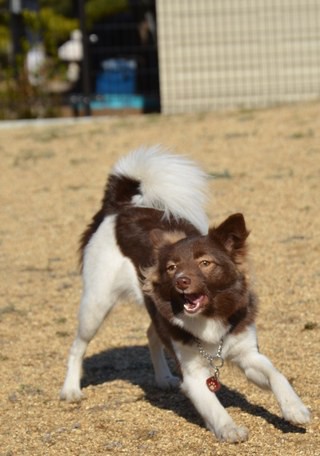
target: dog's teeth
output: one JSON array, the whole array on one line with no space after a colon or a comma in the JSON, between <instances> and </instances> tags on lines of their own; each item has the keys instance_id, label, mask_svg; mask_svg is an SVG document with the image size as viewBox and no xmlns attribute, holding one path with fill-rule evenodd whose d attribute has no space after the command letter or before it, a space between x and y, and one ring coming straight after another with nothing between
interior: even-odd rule
<instances>
[{"instance_id":1,"label":"dog's teeth","mask_svg":"<svg viewBox=\"0 0 320 456\"><path fill-rule=\"evenodd\" d=\"M195 294L189 293L191 294L184 294L185 301L184 306L186 312L190 313L194 313L198 312L201 308L205 306L206 303L208 298L205 294L199 294L193 293Z\"/></svg>"}]
</instances>

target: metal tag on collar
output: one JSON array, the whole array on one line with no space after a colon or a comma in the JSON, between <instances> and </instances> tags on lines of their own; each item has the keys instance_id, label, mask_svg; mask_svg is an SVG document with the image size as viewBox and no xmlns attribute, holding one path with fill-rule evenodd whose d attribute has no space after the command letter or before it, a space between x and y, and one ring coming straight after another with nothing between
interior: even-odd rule
<instances>
[{"instance_id":1,"label":"metal tag on collar","mask_svg":"<svg viewBox=\"0 0 320 456\"><path fill-rule=\"evenodd\" d=\"M206 383L208 388L211 392L215 393L220 390L221 386L221 385L219 381L217 376L215 375L206 379Z\"/></svg>"}]
</instances>

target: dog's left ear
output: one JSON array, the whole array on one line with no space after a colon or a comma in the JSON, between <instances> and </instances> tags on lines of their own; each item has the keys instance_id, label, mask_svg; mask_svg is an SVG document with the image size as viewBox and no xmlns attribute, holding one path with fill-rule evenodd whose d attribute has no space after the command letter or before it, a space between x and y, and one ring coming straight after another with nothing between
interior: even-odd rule
<instances>
[{"instance_id":1,"label":"dog's left ear","mask_svg":"<svg viewBox=\"0 0 320 456\"><path fill-rule=\"evenodd\" d=\"M214 238L218 238L223 244L229 253L240 255L245 253L245 245L249 232L246 227L244 218L241 213L237 213L230 216L221 224L216 228L211 228L209 231L209 237Z\"/></svg>"}]
</instances>

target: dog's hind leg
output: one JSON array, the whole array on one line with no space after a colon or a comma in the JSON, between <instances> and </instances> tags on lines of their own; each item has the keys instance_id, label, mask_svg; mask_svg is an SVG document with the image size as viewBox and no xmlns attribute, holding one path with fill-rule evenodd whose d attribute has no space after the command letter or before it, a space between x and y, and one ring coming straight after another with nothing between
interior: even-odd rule
<instances>
[{"instance_id":1,"label":"dog's hind leg","mask_svg":"<svg viewBox=\"0 0 320 456\"><path fill-rule=\"evenodd\" d=\"M163 345L158 335L153 323L151 323L148 329L147 333L151 358L154 369L155 375L155 379L158 386L163 389L169 389L178 387L180 383L180 379L172 374L169 368L167 361L165 357Z\"/></svg>"},{"instance_id":2,"label":"dog's hind leg","mask_svg":"<svg viewBox=\"0 0 320 456\"><path fill-rule=\"evenodd\" d=\"M60 394L60 399L65 400L69 402L74 402L82 400L83 395L80 388L81 375L82 371L82 363L89 341L81 337L79 330L78 333L71 347L69 355L67 371L66 377L62 388Z\"/></svg>"},{"instance_id":3,"label":"dog's hind leg","mask_svg":"<svg viewBox=\"0 0 320 456\"><path fill-rule=\"evenodd\" d=\"M100 226L97 231L92 237L85 251L83 271L84 288L79 311L79 322L77 334L70 351L66 378L60 394L61 399L69 401L79 401L82 396L80 385L82 366L82 361L89 343L95 335L105 318L120 296L133 291L137 298L139 293L138 280L132 263L122 255L117 245L114 234L114 217L108 217Z\"/></svg>"},{"instance_id":4,"label":"dog's hind leg","mask_svg":"<svg viewBox=\"0 0 320 456\"><path fill-rule=\"evenodd\" d=\"M60 398L71 402L78 401L82 398L83 395L80 389L80 385L82 370L82 362L88 345L100 327L106 315L115 302L114 297L112 301L108 295L104 296L104 300L98 298L98 296L94 296L90 293L84 293L81 302L80 306L79 323L76 337L71 347L69 355L67 372L64 384L60 394Z\"/></svg>"}]
</instances>

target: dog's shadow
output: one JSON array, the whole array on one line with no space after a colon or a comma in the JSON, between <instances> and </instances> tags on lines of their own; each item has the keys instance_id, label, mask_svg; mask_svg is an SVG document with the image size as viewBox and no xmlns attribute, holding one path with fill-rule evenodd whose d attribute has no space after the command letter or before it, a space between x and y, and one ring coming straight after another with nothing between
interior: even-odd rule
<instances>
[{"instance_id":1,"label":"dog's shadow","mask_svg":"<svg viewBox=\"0 0 320 456\"><path fill-rule=\"evenodd\" d=\"M90 385L97 385L120 379L131 383L137 385L142 388L145 394L145 399L157 407L170 410L189 421L203 427L203 422L189 401L179 390L169 391L162 391L155 385L154 376L148 349L146 346L131 346L112 349L100 353L84 360L84 373L81 384L83 389ZM306 433L304 428L294 425L268 411L264 407L251 404L244 395L223 385L221 389L217 394L223 406L227 408L231 406L237 407L249 414L260 417L284 433Z\"/></svg>"}]
</instances>

